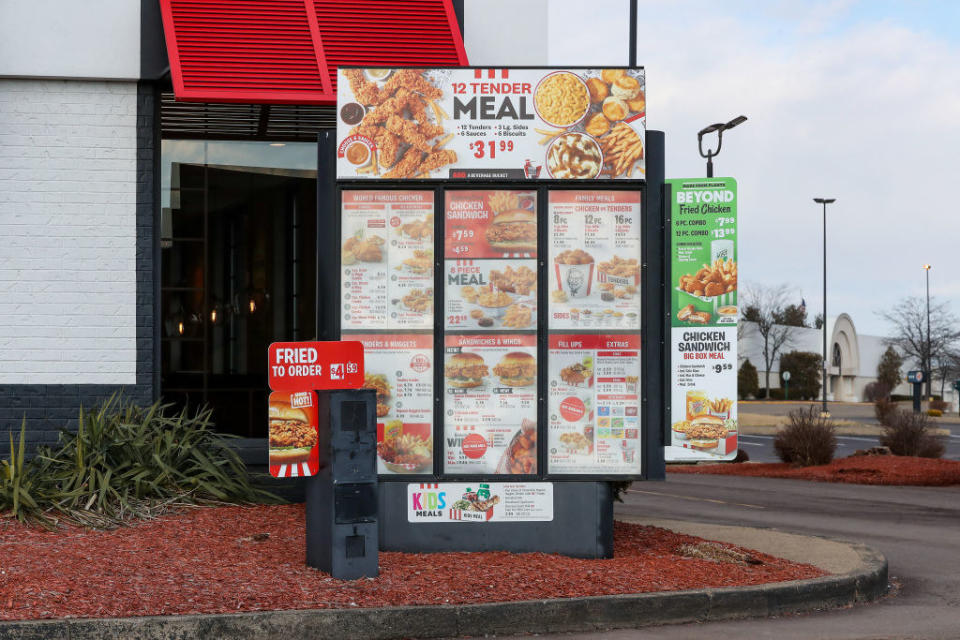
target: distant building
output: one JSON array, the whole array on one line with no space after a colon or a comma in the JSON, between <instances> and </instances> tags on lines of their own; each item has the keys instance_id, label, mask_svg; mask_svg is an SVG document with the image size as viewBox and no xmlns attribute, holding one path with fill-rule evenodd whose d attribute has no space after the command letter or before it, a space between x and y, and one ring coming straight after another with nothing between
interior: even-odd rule
<instances>
[{"instance_id":1,"label":"distant building","mask_svg":"<svg viewBox=\"0 0 960 640\"><path fill-rule=\"evenodd\" d=\"M858 334L852 319L848 314L844 313L828 319L827 327L829 359L827 389L827 400L832 401L865 402L865 389L867 385L877 380L877 367L887 347L886 337ZM784 347L771 367L770 388L779 388L780 376L779 355L793 351L800 351L822 354L822 329L791 327L790 343ZM743 322L739 343L739 364L748 359L757 368L760 385L764 385L765 367L762 338L753 322ZM908 395L912 393L911 385L906 382L906 371L921 368L918 362L908 358L902 367L903 381L893 390L894 394ZM953 380L947 380L943 387L943 399L950 403L953 409L957 408L958 396L952 385ZM941 394L941 381L934 375L932 391L936 396Z\"/></svg>"}]
</instances>

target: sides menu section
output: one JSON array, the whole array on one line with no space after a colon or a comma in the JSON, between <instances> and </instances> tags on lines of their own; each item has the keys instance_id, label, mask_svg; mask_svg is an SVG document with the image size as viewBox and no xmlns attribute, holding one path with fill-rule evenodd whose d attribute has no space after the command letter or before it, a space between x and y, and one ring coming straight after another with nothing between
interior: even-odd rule
<instances>
[{"instance_id":1,"label":"sides menu section","mask_svg":"<svg viewBox=\"0 0 960 640\"><path fill-rule=\"evenodd\" d=\"M671 318L672 406L670 442L665 451L666 460L718 460L735 458L738 446L737 389L737 328L738 316L737 293L737 184L733 178L669 179L672 189L672 245Z\"/></svg>"},{"instance_id":2,"label":"sides menu section","mask_svg":"<svg viewBox=\"0 0 960 640\"><path fill-rule=\"evenodd\" d=\"M640 334L606 335L550 334L548 407L549 467L552 473L567 474L637 474L639 461L640 431L639 373L640 369Z\"/></svg>"}]
</instances>

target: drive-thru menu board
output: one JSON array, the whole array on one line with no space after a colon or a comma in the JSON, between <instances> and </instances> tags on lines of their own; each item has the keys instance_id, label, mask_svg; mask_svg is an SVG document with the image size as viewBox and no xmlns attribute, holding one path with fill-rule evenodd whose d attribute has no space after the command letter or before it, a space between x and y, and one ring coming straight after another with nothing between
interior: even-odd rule
<instances>
[{"instance_id":1,"label":"drive-thru menu board","mask_svg":"<svg viewBox=\"0 0 960 640\"><path fill-rule=\"evenodd\" d=\"M433 192L429 191L343 191L342 197L341 240L341 329L346 330L373 329L429 329L433 327Z\"/></svg>"},{"instance_id":2,"label":"drive-thru menu board","mask_svg":"<svg viewBox=\"0 0 960 640\"><path fill-rule=\"evenodd\" d=\"M636 474L640 472L640 334L552 334L549 339L548 406L548 458L550 472L556 474Z\"/></svg>"},{"instance_id":3,"label":"drive-thru menu board","mask_svg":"<svg viewBox=\"0 0 960 640\"><path fill-rule=\"evenodd\" d=\"M671 215L672 258L671 303L672 392L671 443L666 449L666 460L731 459L736 456L738 431L737 406L737 184L733 178L706 178L690 180L668 180L672 188Z\"/></svg>"},{"instance_id":4,"label":"drive-thru menu board","mask_svg":"<svg viewBox=\"0 0 960 640\"><path fill-rule=\"evenodd\" d=\"M549 324L551 329L623 329L640 330L640 227L641 207L639 191L576 191L554 190L549 194L550 250L549 260L550 302Z\"/></svg>"},{"instance_id":5,"label":"drive-thru menu board","mask_svg":"<svg viewBox=\"0 0 960 640\"><path fill-rule=\"evenodd\" d=\"M345 68L338 70L337 177L343 179L384 179L395 180L428 178L529 180L534 179L643 179L645 175L645 77L643 69L468 69L460 68L414 69L381 68L371 69Z\"/></svg>"}]
</instances>

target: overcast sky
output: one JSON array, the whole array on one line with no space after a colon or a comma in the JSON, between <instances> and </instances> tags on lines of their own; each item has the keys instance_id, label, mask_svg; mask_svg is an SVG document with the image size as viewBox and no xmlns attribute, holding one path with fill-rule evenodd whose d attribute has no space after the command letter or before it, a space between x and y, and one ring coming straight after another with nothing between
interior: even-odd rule
<instances>
[{"instance_id":1,"label":"overcast sky","mask_svg":"<svg viewBox=\"0 0 960 640\"><path fill-rule=\"evenodd\" d=\"M810 319L822 309L822 209L811 200L817 196L838 198L827 210L828 312L849 312L860 334L886 334L889 328L876 314L907 295L925 295L923 263L931 262L931 295L948 300L955 312L960 310L960 279L951 275L959 266L960 218L950 196L960 188L960 2L871 0L775 1L639 0L638 61L647 70L648 128L666 131L666 177L704 177L706 164L697 151L696 132L706 125L745 113L750 120L725 136L721 153L715 160L715 176L734 176L739 182L740 283L790 284L797 304L805 297ZM624 0L550 0L549 39L550 65L626 64L628 59L628 2Z\"/></svg>"}]
</instances>

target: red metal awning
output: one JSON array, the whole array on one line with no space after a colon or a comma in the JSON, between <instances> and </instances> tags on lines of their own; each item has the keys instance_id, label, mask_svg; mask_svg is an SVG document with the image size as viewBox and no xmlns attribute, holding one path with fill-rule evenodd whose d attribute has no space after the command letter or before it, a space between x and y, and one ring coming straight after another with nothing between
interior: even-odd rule
<instances>
[{"instance_id":1,"label":"red metal awning","mask_svg":"<svg viewBox=\"0 0 960 640\"><path fill-rule=\"evenodd\" d=\"M176 99L197 102L229 102L279 104L336 104L337 66L462 66L468 63L451 0L409 0L387 1L347 0L159 0Z\"/></svg>"}]
</instances>

